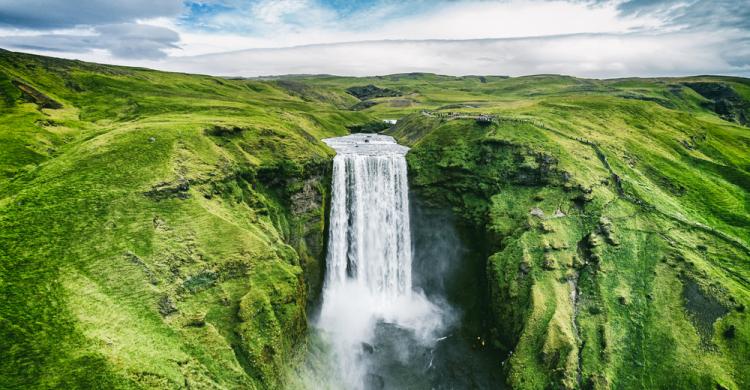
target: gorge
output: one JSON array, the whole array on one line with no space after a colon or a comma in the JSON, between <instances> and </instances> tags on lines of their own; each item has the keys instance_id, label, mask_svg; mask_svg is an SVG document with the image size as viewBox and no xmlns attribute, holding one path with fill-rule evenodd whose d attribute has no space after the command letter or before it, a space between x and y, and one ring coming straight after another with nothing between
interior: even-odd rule
<instances>
[{"instance_id":1,"label":"gorge","mask_svg":"<svg viewBox=\"0 0 750 390\"><path fill-rule=\"evenodd\" d=\"M391 136L361 133L347 136L322 140L337 152L333 162L331 212L325 277L320 311L313 325L329 344L328 359L335 372L314 373L306 385L311 389L319 388L324 382L326 387L346 389L418 388L447 389L461 387L487 388L500 386L500 382L490 383L487 373L475 371L489 368L471 364L473 355L478 355L457 332L461 318L458 311L449 304L444 286L414 286L412 272L418 278L428 277L451 278L448 270L453 270L461 263L460 242L454 236L452 242L431 241L427 245L448 249L443 253L432 253L421 267L413 268L413 251L424 251L423 246L413 246L406 155L408 148L398 145ZM422 227L441 233L451 232L451 225ZM427 223L425 218L417 217L416 223ZM461 357L457 359L456 349L462 350Z\"/></svg>"},{"instance_id":2,"label":"gorge","mask_svg":"<svg viewBox=\"0 0 750 390\"><path fill-rule=\"evenodd\" d=\"M577 389L686 388L740 389L750 387L750 203L749 80L735 77L634 78L602 80L553 75L515 77L442 75L414 73L367 77L307 76L240 79L163 72L0 51L0 357L0 388L212 388L307 389L326 380L331 388L460 388Z\"/></svg>"}]
</instances>

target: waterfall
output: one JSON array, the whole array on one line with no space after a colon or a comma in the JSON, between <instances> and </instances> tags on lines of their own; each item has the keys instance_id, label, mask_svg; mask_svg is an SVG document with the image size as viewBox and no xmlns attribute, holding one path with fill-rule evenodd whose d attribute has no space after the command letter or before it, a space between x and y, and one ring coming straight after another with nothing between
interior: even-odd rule
<instances>
[{"instance_id":1,"label":"waterfall","mask_svg":"<svg viewBox=\"0 0 750 390\"><path fill-rule=\"evenodd\" d=\"M440 309L412 287L412 256L406 156L409 149L396 143L392 137L372 134L356 134L323 140L338 153L334 158L329 240L322 306L317 326L328 338L332 347L333 364L341 388L354 389L378 387L377 382L384 380L372 371L367 359L378 346L372 344L377 327L384 324L411 334L416 343L427 345L436 342L435 334L443 323Z\"/></svg>"},{"instance_id":2,"label":"waterfall","mask_svg":"<svg viewBox=\"0 0 750 390\"><path fill-rule=\"evenodd\" d=\"M408 148L397 145L390 136L355 135L325 141L339 152L334 159L332 204L326 281L327 287L339 285L350 279L366 288L385 303L397 296L409 294L411 290L411 242L409 220L407 174L406 163L404 156Z\"/></svg>"}]
</instances>

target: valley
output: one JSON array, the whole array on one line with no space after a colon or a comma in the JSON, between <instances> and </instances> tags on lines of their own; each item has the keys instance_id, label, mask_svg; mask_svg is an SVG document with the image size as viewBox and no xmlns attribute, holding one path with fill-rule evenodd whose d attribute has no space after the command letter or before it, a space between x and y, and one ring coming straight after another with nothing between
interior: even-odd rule
<instances>
[{"instance_id":1,"label":"valley","mask_svg":"<svg viewBox=\"0 0 750 390\"><path fill-rule=\"evenodd\" d=\"M478 373L474 387L534 389L561 388L699 388L740 389L750 387L750 129L750 80L731 77L584 79L558 75L457 77L418 73L371 77L291 76L246 79L172 73L51 58L1 50L0 55L0 365L0 388L296 388L305 372L331 368L310 356L328 347L314 326L325 305L324 294L330 255L335 150L322 140L361 133L386 135L410 150L403 157L411 222L413 288L429 300L455 309L450 347L430 349L443 357L434 363ZM385 340L398 340L399 328L379 327ZM444 369L439 371L457 381L465 374Z\"/></svg>"}]
</instances>

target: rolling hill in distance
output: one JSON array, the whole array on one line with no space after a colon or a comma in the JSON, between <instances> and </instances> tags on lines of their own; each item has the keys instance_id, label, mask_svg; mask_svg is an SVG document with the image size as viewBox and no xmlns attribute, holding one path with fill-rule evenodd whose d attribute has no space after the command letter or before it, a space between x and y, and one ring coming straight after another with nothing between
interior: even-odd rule
<instances>
[{"instance_id":1,"label":"rolling hill in distance","mask_svg":"<svg viewBox=\"0 0 750 390\"><path fill-rule=\"evenodd\" d=\"M320 301L328 242L333 150L320 140L355 133L384 133L411 149L406 156L411 194L424 208L446 212L465 249L456 261L466 272L450 282L447 298L463 318L456 335L489 358L490 368L507 387L520 389L577 388L605 389L644 388L742 389L750 387L750 79L732 77L585 79L559 75L458 77L413 73L371 77L287 76L252 79L213 77L80 62L1 50L0 63L0 388L300 388L299 373L321 343L308 325Z\"/></svg>"}]
</instances>

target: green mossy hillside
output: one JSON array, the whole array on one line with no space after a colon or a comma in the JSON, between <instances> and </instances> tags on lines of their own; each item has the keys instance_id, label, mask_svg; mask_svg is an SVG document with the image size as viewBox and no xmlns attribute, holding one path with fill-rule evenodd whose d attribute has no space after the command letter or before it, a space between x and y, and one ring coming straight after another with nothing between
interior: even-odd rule
<instances>
[{"instance_id":1,"label":"green mossy hillside","mask_svg":"<svg viewBox=\"0 0 750 390\"><path fill-rule=\"evenodd\" d=\"M469 226L482 227L491 238L487 267L493 327L488 333L499 353L498 362L506 371L508 384L515 388L745 388L749 385L750 323L746 309L750 302L750 232L749 129L705 113L700 105L678 109L680 100L668 108L658 102L622 98L616 90L612 96L544 96L532 98L514 108L495 109L476 114L444 115L431 111L409 115L389 132L413 148L408 157L413 186L434 204L453 207ZM677 86L656 84L654 93Z\"/></svg>"},{"instance_id":2,"label":"green mossy hillside","mask_svg":"<svg viewBox=\"0 0 750 390\"><path fill-rule=\"evenodd\" d=\"M554 75L518 77L482 76L456 77L417 73L372 77L299 76L268 79L231 79L94 64L0 51L0 384L2 388L283 388L286 369L298 362L306 347L306 312L319 293L322 277L332 152L319 139L359 131L385 131L412 148L407 156L413 188L431 206L453 208L467 232L481 232L472 246L486 259L486 315L489 325L482 338L497 356L497 367L513 388L750 388L750 193L749 80L729 77L594 80Z\"/></svg>"},{"instance_id":3,"label":"green mossy hillside","mask_svg":"<svg viewBox=\"0 0 750 390\"><path fill-rule=\"evenodd\" d=\"M366 115L340 111L331 103L305 100L272 82L225 79L92 64L13 53L0 52L0 84L4 103L0 110L0 351L0 388L269 388L281 385L283 370L304 352L307 302L318 293L324 246L324 221L332 152L319 139L346 133L346 126L373 120Z\"/></svg>"}]
</instances>

